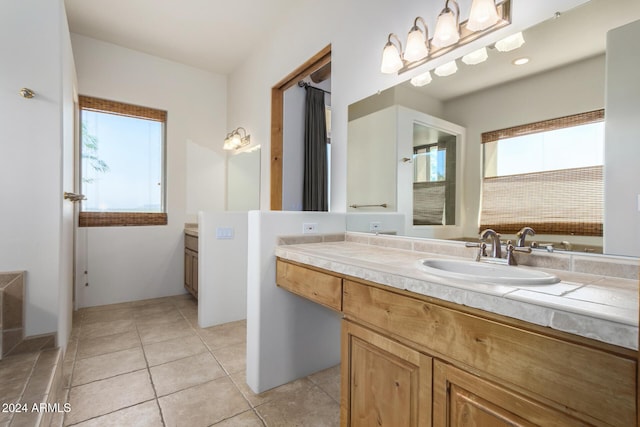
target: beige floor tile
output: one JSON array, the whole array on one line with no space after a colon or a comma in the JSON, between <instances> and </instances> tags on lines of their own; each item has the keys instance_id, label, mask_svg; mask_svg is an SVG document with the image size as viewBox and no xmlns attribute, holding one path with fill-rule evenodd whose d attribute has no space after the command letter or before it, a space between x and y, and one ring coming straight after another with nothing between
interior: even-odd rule
<instances>
[{"instance_id":1,"label":"beige floor tile","mask_svg":"<svg viewBox=\"0 0 640 427\"><path fill-rule=\"evenodd\" d=\"M132 348L140 345L140 339L136 330L131 330L126 332L105 336L84 339L79 343L76 358L78 359L82 359L99 355Z\"/></svg>"},{"instance_id":2,"label":"beige floor tile","mask_svg":"<svg viewBox=\"0 0 640 427\"><path fill-rule=\"evenodd\" d=\"M198 330L198 332L203 339L212 350L221 348L246 342L246 321L240 321L238 322L233 322Z\"/></svg>"},{"instance_id":3,"label":"beige floor tile","mask_svg":"<svg viewBox=\"0 0 640 427\"><path fill-rule=\"evenodd\" d=\"M212 351L215 357L225 370L228 373L233 373L246 370L246 343L241 343Z\"/></svg>"},{"instance_id":4,"label":"beige floor tile","mask_svg":"<svg viewBox=\"0 0 640 427\"><path fill-rule=\"evenodd\" d=\"M78 360L76 362L72 376L72 386L80 385L126 373L136 371L147 367L143 352L141 347L134 348Z\"/></svg>"},{"instance_id":5,"label":"beige floor tile","mask_svg":"<svg viewBox=\"0 0 640 427\"><path fill-rule=\"evenodd\" d=\"M285 398L289 398L307 390L314 385L306 378L302 378L261 393L257 394L252 391L246 383L246 374L242 371L230 375L231 378L241 392L250 403L254 407L273 401Z\"/></svg>"},{"instance_id":6,"label":"beige floor tile","mask_svg":"<svg viewBox=\"0 0 640 427\"><path fill-rule=\"evenodd\" d=\"M207 352L161 365L155 366L150 369L154 385L158 396L162 396L200 384L207 382L225 375L224 372L211 354Z\"/></svg>"},{"instance_id":7,"label":"beige floor tile","mask_svg":"<svg viewBox=\"0 0 640 427\"><path fill-rule=\"evenodd\" d=\"M340 402L340 365L336 365L336 366L323 370L309 376L308 378L325 392L338 403Z\"/></svg>"},{"instance_id":8,"label":"beige floor tile","mask_svg":"<svg viewBox=\"0 0 640 427\"><path fill-rule=\"evenodd\" d=\"M130 307L125 307L111 310L92 311L84 313L82 320L82 324L86 325L98 322L122 320L132 320L134 313L134 309Z\"/></svg>"},{"instance_id":9,"label":"beige floor tile","mask_svg":"<svg viewBox=\"0 0 640 427\"><path fill-rule=\"evenodd\" d=\"M180 337L165 341L154 343L144 345L144 350L149 366L154 366L209 351L196 334L188 336Z\"/></svg>"},{"instance_id":10,"label":"beige floor tile","mask_svg":"<svg viewBox=\"0 0 640 427\"><path fill-rule=\"evenodd\" d=\"M107 321L93 323L81 326L80 335L80 344L85 339L118 334L129 331L135 330L135 322L131 319L127 319L123 320Z\"/></svg>"},{"instance_id":11,"label":"beige floor tile","mask_svg":"<svg viewBox=\"0 0 640 427\"><path fill-rule=\"evenodd\" d=\"M163 427L158 404L155 399L150 401L105 415L74 425L74 427Z\"/></svg>"},{"instance_id":12,"label":"beige floor tile","mask_svg":"<svg viewBox=\"0 0 640 427\"><path fill-rule=\"evenodd\" d=\"M321 427L335 427L339 426L339 404L332 399L325 393L316 386L306 390L293 394L286 398L275 400L257 407L256 410L268 426L298 426Z\"/></svg>"},{"instance_id":13,"label":"beige floor tile","mask_svg":"<svg viewBox=\"0 0 640 427\"><path fill-rule=\"evenodd\" d=\"M147 369L71 388L69 399L71 408L65 420L66 425L74 424L92 418L103 415L153 399L155 396Z\"/></svg>"},{"instance_id":14,"label":"beige floor tile","mask_svg":"<svg viewBox=\"0 0 640 427\"><path fill-rule=\"evenodd\" d=\"M257 416L253 410L249 410L242 413L215 424L215 427L264 427L264 424L261 419Z\"/></svg>"},{"instance_id":15,"label":"beige floor tile","mask_svg":"<svg viewBox=\"0 0 640 427\"><path fill-rule=\"evenodd\" d=\"M143 344L165 341L176 338L195 334L194 330L185 319L183 319L174 323L162 324L139 325L138 330Z\"/></svg>"},{"instance_id":16,"label":"beige floor tile","mask_svg":"<svg viewBox=\"0 0 640 427\"><path fill-rule=\"evenodd\" d=\"M164 312L154 312L142 317L136 319L136 323L138 326L143 325L160 324L173 323L178 322L184 320L183 316L177 308L173 307L171 309Z\"/></svg>"},{"instance_id":17,"label":"beige floor tile","mask_svg":"<svg viewBox=\"0 0 640 427\"><path fill-rule=\"evenodd\" d=\"M223 377L204 384L162 397L159 400L166 426L179 427L192 427L209 426L250 409L246 401L228 377Z\"/></svg>"},{"instance_id":18,"label":"beige floor tile","mask_svg":"<svg viewBox=\"0 0 640 427\"><path fill-rule=\"evenodd\" d=\"M136 320L141 320L154 315L166 314L178 311L174 304L170 302L166 301L161 301L156 303L145 305L140 306L136 308L134 316Z\"/></svg>"}]
</instances>

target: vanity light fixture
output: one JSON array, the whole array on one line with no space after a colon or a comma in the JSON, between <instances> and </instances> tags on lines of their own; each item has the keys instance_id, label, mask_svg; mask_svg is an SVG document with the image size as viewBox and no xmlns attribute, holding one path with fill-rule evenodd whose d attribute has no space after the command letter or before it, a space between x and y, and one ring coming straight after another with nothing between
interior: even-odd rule
<instances>
[{"instance_id":1,"label":"vanity light fixture","mask_svg":"<svg viewBox=\"0 0 640 427\"><path fill-rule=\"evenodd\" d=\"M456 43L460 40L460 33L459 18L460 10L458 4L455 0L447 0L445 4L445 8L442 10L437 19L432 44L437 47L445 47L450 46ZM455 6L455 13L449 6L450 1Z\"/></svg>"},{"instance_id":2,"label":"vanity light fixture","mask_svg":"<svg viewBox=\"0 0 640 427\"><path fill-rule=\"evenodd\" d=\"M501 52L508 52L516 49L522 46L525 42L522 32L518 32L507 37L495 43L496 49Z\"/></svg>"},{"instance_id":3,"label":"vanity light fixture","mask_svg":"<svg viewBox=\"0 0 640 427\"><path fill-rule=\"evenodd\" d=\"M403 66L403 60L401 54L402 50L402 46L400 40L394 33L390 33L388 37L388 41L383 50L381 68L381 72L387 74L391 74L396 72L400 70ZM392 42L392 38L395 38L397 45Z\"/></svg>"},{"instance_id":4,"label":"vanity light fixture","mask_svg":"<svg viewBox=\"0 0 640 427\"><path fill-rule=\"evenodd\" d=\"M224 141L223 150L236 150L250 144L250 135L247 135L246 130L242 127L238 127L227 135ZM242 136L240 130L244 134Z\"/></svg>"},{"instance_id":5,"label":"vanity light fixture","mask_svg":"<svg viewBox=\"0 0 640 427\"><path fill-rule=\"evenodd\" d=\"M427 57L429 53L429 43L428 28L422 17L416 17L413 25L408 34L404 56L404 60L411 62L417 61ZM424 29L424 33L417 24L421 23Z\"/></svg>"},{"instance_id":6,"label":"vanity light fixture","mask_svg":"<svg viewBox=\"0 0 640 427\"><path fill-rule=\"evenodd\" d=\"M444 77L449 76L457 72L458 68L457 67L456 60L449 62L442 65L436 68L435 67L434 73L440 77Z\"/></svg>"},{"instance_id":7,"label":"vanity light fixture","mask_svg":"<svg viewBox=\"0 0 640 427\"><path fill-rule=\"evenodd\" d=\"M466 55L462 56L462 62L468 65L475 65L483 62L488 59L488 54L485 46L481 48Z\"/></svg>"},{"instance_id":8,"label":"vanity light fixture","mask_svg":"<svg viewBox=\"0 0 640 427\"><path fill-rule=\"evenodd\" d=\"M423 73L412 78L411 78L410 82L412 85L416 87L420 87L424 86L428 84L432 81L432 77L430 71L426 71L428 72Z\"/></svg>"},{"instance_id":9,"label":"vanity light fixture","mask_svg":"<svg viewBox=\"0 0 640 427\"><path fill-rule=\"evenodd\" d=\"M482 31L496 24L500 19L494 0L473 0L471 7L469 18L467 24L467 28L472 31Z\"/></svg>"},{"instance_id":10,"label":"vanity light fixture","mask_svg":"<svg viewBox=\"0 0 640 427\"><path fill-rule=\"evenodd\" d=\"M406 39L406 51L402 50L402 45L395 33L390 33L383 51L381 66L381 72L388 74L396 73L401 74L449 52L474 41L492 32L505 27L511 23L511 8L512 0L494 0L472 0L471 5L473 10L468 21L460 22L460 9L457 0L446 0L444 8L437 18L433 37L429 39L429 31L425 21L422 17L416 17Z\"/></svg>"}]
</instances>

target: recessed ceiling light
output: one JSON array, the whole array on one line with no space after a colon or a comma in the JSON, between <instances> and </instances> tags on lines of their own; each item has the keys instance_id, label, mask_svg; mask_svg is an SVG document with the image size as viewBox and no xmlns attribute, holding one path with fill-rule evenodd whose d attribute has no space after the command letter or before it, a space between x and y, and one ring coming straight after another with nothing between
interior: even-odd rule
<instances>
[{"instance_id":1,"label":"recessed ceiling light","mask_svg":"<svg viewBox=\"0 0 640 427\"><path fill-rule=\"evenodd\" d=\"M527 57L521 57L523 58L518 58L512 61L512 64L515 65L522 65L526 64L531 60Z\"/></svg>"}]
</instances>

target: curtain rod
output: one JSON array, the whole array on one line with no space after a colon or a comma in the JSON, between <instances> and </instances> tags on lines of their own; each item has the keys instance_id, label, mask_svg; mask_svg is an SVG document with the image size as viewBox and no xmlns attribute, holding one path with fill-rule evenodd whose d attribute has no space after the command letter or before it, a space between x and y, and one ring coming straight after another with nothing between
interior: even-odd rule
<instances>
[{"instance_id":1,"label":"curtain rod","mask_svg":"<svg viewBox=\"0 0 640 427\"><path fill-rule=\"evenodd\" d=\"M317 87L313 86L310 84L301 80L301 81L298 82L298 86L306 89L309 87L310 87L323 91L324 93L331 94L331 92Z\"/></svg>"}]
</instances>

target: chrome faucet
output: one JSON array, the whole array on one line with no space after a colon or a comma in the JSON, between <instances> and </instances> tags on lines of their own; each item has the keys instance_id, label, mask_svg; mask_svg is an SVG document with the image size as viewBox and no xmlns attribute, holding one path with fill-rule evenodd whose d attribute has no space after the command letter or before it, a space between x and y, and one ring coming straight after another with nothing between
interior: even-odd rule
<instances>
[{"instance_id":1,"label":"chrome faucet","mask_svg":"<svg viewBox=\"0 0 640 427\"><path fill-rule=\"evenodd\" d=\"M486 229L481 232L480 237L481 241L485 241L490 237L492 246L491 252L491 257L496 258L501 258L502 253L501 252L500 234L491 229Z\"/></svg>"},{"instance_id":2,"label":"chrome faucet","mask_svg":"<svg viewBox=\"0 0 640 427\"><path fill-rule=\"evenodd\" d=\"M525 240L527 235L535 236L535 231L530 227L523 227L516 235L518 239L517 238L517 242L516 247L524 247L525 245Z\"/></svg>"}]
</instances>

